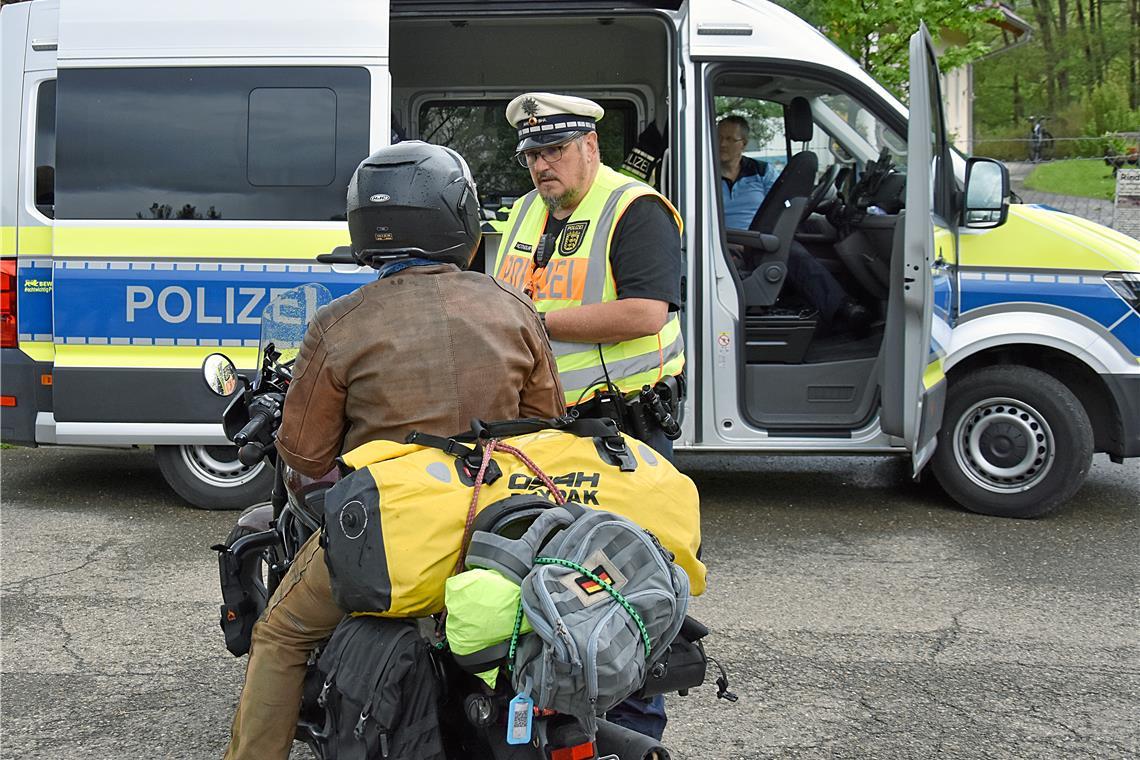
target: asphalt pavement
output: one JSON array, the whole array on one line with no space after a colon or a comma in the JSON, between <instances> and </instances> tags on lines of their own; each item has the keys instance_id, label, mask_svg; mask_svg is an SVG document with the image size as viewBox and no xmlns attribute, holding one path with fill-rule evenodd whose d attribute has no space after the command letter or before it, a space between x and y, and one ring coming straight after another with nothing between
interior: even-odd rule
<instances>
[{"instance_id":1,"label":"asphalt pavement","mask_svg":"<svg viewBox=\"0 0 1140 760\"><path fill-rule=\"evenodd\" d=\"M1140 653L1137 550L1140 540L1140 462L1115 465L1098 455L1086 485L1062 512L1038 521L999 520L962 512L931 485L910 483L902 461L886 459L688 456L680 462L700 487L710 589L691 610L714 630L706 648L728 670L738 703L718 702L711 684L670 700L667 739L681 758L1137 757L1140 753ZM0 551L2 640L0 758L213 758L222 755L245 664L225 653L217 623L216 559L208 547L224 538L236 514L198 511L184 506L166 488L148 451L49 449L0 451Z\"/></svg>"}]
</instances>

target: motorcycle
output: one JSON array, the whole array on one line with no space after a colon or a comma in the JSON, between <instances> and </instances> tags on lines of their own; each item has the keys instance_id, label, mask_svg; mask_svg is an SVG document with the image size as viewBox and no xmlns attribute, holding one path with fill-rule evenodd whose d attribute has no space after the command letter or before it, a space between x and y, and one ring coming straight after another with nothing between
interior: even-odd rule
<instances>
[{"instance_id":1,"label":"motorcycle","mask_svg":"<svg viewBox=\"0 0 1140 760\"><path fill-rule=\"evenodd\" d=\"M248 466L267 459L274 467L274 484L270 501L245 509L224 543L212 547L218 554L222 593L221 624L228 650L237 657L248 653L252 629L303 544L321 528L325 492L339 479L336 470L316 479L302 476L277 456L274 444L292 371L309 321L319 308L333 300L328 290L319 284L309 284L278 294L262 311L257 374L251 383L223 353L207 356L201 369L206 383L218 396L233 397L222 416L225 435L239 447L239 459ZM545 713L534 720L545 723L529 744L507 744L506 722L512 694L501 688L491 693L481 681L458 667L447 652L425 639L432 652L443 697L440 716L449 757L515 760L572 758L614 760L670 757L668 750L657 741L602 719L594 736L587 736L572 717ZM709 630L695 619L688 618L666 657L650 673L638 696L647 697L672 692L683 694L704 683L708 661L702 642ZM319 760L324 760L325 715L318 698L322 682L315 653L310 657L302 706L294 738L307 744ZM485 508L479 515L475 527L517 538L538 514L534 507ZM718 698L735 701L719 663Z\"/></svg>"}]
</instances>

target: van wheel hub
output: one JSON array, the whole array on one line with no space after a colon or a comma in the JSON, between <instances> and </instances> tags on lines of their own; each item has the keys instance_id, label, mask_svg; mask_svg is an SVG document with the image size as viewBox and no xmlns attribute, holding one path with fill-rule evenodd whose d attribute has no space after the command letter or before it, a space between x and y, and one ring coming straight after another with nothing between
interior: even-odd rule
<instances>
[{"instance_id":1,"label":"van wheel hub","mask_svg":"<svg viewBox=\"0 0 1140 760\"><path fill-rule=\"evenodd\" d=\"M1055 454L1055 446L1051 429L1043 416L1028 404L1009 398L989 398L974 404L958 421L954 435L954 453L960 467L975 484L994 492L1016 492L1028 490L1041 481L1051 469Z\"/></svg>"},{"instance_id":2,"label":"van wheel hub","mask_svg":"<svg viewBox=\"0 0 1140 760\"><path fill-rule=\"evenodd\" d=\"M1007 423L994 423L986 428L979 437L979 448L986 460L1002 468L1013 468L1024 462L1029 449L1030 443L1024 431L1017 426Z\"/></svg>"},{"instance_id":3,"label":"van wheel hub","mask_svg":"<svg viewBox=\"0 0 1140 760\"><path fill-rule=\"evenodd\" d=\"M180 447L180 452L186 468L199 480L212 486L227 488L240 486L251 481L259 475L264 466L264 462L260 462L251 467L242 464L237 458L236 448L231 446L204 446L186 445Z\"/></svg>"}]
</instances>

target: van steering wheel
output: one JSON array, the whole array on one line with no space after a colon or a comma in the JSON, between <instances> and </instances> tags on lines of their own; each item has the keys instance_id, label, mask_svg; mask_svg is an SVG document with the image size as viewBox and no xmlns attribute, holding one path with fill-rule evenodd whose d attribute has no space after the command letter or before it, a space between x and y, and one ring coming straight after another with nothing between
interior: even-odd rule
<instances>
[{"instance_id":1,"label":"van steering wheel","mask_svg":"<svg viewBox=\"0 0 1140 760\"><path fill-rule=\"evenodd\" d=\"M842 167L839 163L834 163L829 168L821 179L812 190L809 196L800 221L806 220L819 206L826 198L829 192L834 185L837 176Z\"/></svg>"}]
</instances>

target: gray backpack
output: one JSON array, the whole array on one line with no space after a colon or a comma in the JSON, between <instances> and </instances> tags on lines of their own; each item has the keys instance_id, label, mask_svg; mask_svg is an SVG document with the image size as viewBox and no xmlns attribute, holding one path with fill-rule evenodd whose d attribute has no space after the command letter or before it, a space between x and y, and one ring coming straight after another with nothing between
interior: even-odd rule
<instances>
[{"instance_id":1,"label":"gray backpack","mask_svg":"<svg viewBox=\"0 0 1140 760\"><path fill-rule=\"evenodd\" d=\"M472 535L466 566L497 570L521 585L521 608L535 631L512 640L512 686L533 699L536 707L575 716L592 735L596 717L639 690L652 666L665 654L684 621L689 601L689 578L653 535L623 516L568 503L542 512L522 537L514 540L480 530Z\"/></svg>"}]
</instances>

